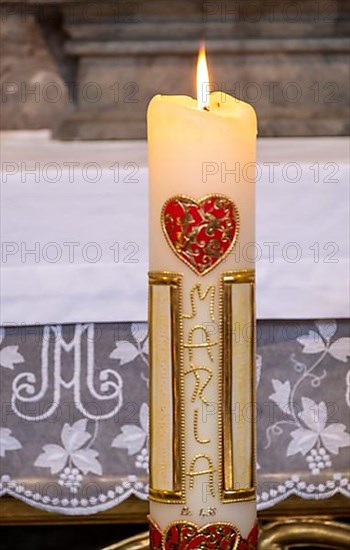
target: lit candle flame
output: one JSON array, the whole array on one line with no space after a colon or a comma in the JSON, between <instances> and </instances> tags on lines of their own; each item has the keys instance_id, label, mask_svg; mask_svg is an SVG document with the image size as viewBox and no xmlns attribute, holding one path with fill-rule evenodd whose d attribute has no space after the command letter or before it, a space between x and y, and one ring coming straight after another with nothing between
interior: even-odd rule
<instances>
[{"instance_id":1,"label":"lit candle flame","mask_svg":"<svg viewBox=\"0 0 350 550\"><path fill-rule=\"evenodd\" d=\"M202 44L199 51L197 66L197 100L198 108L202 110L209 107L209 76L206 58L205 48L204 44Z\"/></svg>"}]
</instances>

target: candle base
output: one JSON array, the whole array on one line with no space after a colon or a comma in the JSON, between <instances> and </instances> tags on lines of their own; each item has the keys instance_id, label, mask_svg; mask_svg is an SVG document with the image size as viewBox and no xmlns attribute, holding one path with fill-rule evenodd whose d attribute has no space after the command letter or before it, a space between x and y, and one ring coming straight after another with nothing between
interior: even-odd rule
<instances>
[{"instance_id":1,"label":"candle base","mask_svg":"<svg viewBox=\"0 0 350 550\"><path fill-rule=\"evenodd\" d=\"M256 523L247 538L243 538L236 526L231 523L223 522L210 523L200 527L191 522L181 521L171 523L162 531L153 519L149 516L150 530L150 550L186 550L198 548L202 548L220 550L257 550L258 528Z\"/></svg>"}]
</instances>

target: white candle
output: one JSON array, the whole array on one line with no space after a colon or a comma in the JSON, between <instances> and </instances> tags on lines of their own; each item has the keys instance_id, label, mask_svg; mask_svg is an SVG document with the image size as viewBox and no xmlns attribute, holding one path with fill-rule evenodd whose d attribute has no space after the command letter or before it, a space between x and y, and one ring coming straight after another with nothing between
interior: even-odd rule
<instances>
[{"instance_id":1,"label":"white candle","mask_svg":"<svg viewBox=\"0 0 350 550\"><path fill-rule=\"evenodd\" d=\"M253 271L255 202L254 167L257 129L255 112L251 106L221 92L204 95L197 100L184 96L154 96L148 108L148 127L150 190L150 257L151 413L150 517L165 540L174 536L174 523L189 522L196 533L209 524L228 523L237 530L230 536L247 538L256 521L254 466L253 384L254 356ZM199 82L199 97L206 88ZM205 72L205 62L199 61ZM209 81L205 73L202 82Z\"/></svg>"}]
</instances>

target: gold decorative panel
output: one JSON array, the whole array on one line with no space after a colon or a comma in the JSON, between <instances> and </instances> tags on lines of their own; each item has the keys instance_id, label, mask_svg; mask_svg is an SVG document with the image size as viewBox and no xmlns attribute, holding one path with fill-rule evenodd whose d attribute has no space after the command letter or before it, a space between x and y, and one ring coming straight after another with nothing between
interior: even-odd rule
<instances>
[{"instance_id":1,"label":"gold decorative panel","mask_svg":"<svg viewBox=\"0 0 350 550\"><path fill-rule=\"evenodd\" d=\"M222 372L222 451L223 455L222 478L222 497L224 502L234 502L244 500L253 500L255 496L255 390L254 386L255 350L254 278L254 271L248 271L227 272L222 275L221 288Z\"/></svg>"},{"instance_id":2,"label":"gold decorative panel","mask_svg":"<svg viewBox=\"0 0 350 550\"><path fill-rule=\"evenodd\" d=\"M151 433L150 448L151 457L150 486L150 499L160 502L183 503L185 478L184 471L184 412L183 401L182 314L182 275L178 273L166 272L150 272L149 277L149 299L150 347L151 397L150 429Z\"/></svg>"}]
</instances>

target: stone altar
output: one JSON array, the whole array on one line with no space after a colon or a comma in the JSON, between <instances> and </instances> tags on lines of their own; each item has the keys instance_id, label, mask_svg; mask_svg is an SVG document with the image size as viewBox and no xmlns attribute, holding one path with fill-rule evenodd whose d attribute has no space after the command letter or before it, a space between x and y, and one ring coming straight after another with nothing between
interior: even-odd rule
<instances>
[{"instance_id":1,"label":"stone altar","mask_svg":"<svg viewBox=\"0 0 350 550\"><path fill-rule=\"evenodd\" d=\"M84 2L58 1L36 3L36 18L40 17L40 11L55 4L61 15L62 46L65 60L76 60L76 72L63 79L66 101L51 122L54 137L62 139L137 139L145 137L145 114L148 101L155 93L194 94L195 65L199 42L205 39L212 85L251 103L258 112L260 136L347 135L349 127L349 95L347 55L348 49L349 7L340 0L254 1L152 0ZM15 5L21 10L31 1ZM41 103L45 108L45 98L41 98Z\"/></svg>"}]
</instances>

